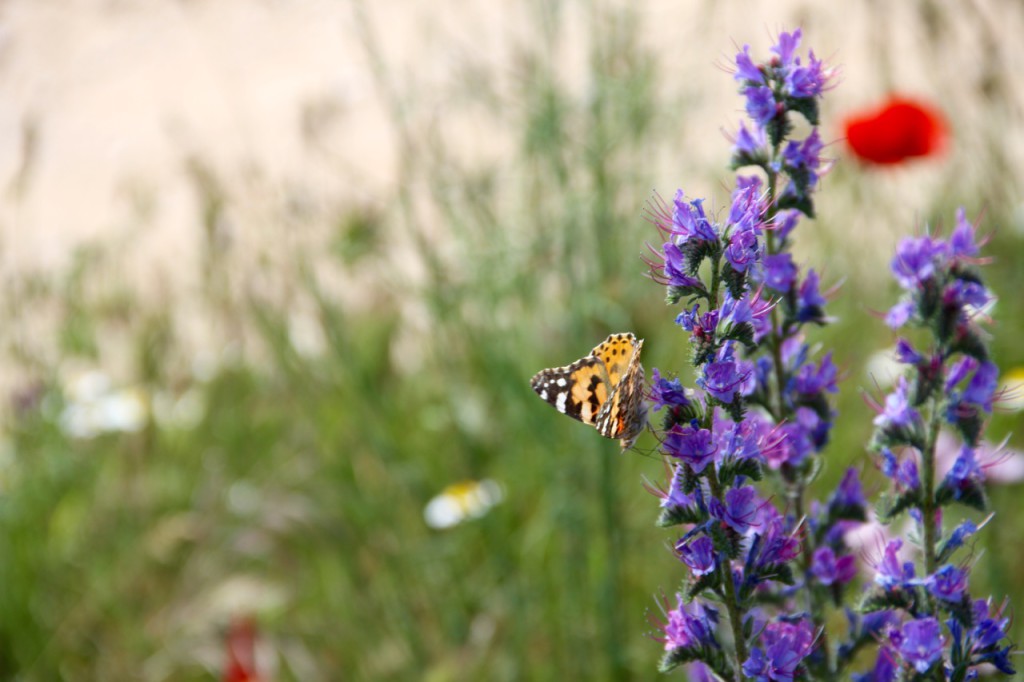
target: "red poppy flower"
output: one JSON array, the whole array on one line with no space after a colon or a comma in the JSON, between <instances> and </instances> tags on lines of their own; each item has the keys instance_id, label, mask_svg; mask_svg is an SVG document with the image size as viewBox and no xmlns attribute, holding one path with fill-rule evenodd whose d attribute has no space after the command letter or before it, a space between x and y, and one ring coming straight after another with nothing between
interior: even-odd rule
<instances>
[{"instance_id":1,"label":"red poppy flower","mask_svg":"<svg viewBox=\"0 0 1024 682\"><path fill-rule=\"evenodd\" d=\"M914 157L926 157L940 154L946 146L948 130L945 120L941 113L931 106L905 98L893 96L876 109L848 116L844 124L847 143L852 152L864 162L882 165L896 165Z\"/></svg>"},{"instance_id":2,"label":"red poppy flower","mask_svg":"<svg viewBox=\"0 0 1024 682\"><path fill-rule=\"evenodd\" d=\"M260 679L256 671L255 643L257 634L255 622L250 617L238 617L233 619L228 629L226 640L227 658L227 664L224 671L223 682L259 682Z\"/></svg>"}]
</instances>

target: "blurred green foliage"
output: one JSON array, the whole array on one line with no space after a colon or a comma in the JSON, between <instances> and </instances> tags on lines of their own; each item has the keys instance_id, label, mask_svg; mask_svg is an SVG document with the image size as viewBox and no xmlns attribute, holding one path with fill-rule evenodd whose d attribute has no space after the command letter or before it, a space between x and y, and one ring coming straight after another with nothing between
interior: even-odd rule
<instances>
[{"instance_id":1,"label":"blurred green foliage","mask_svg":"<svg viewBox=\"0 0 1024 682\"><path fill-rule=\"evenodd\" d=\"M204 680L218 675L225 661L223 635L232 614L253 614L276 680L344 679L403 680L632 679L652 676L661 647L648 637L661 594L672 594L681 575L666 545L673 539L653 526L658 503L641 485L664 477L648 435L627 455L592 430L562 418L532 395L527 380L538 369L578 358L610 332L633 331L647 339L645 365L686 375L687 343L639 258L655 235L639 214L653 183L644 159L686 110L660 106L658 61L639 42L634 16L627 10L589 9L586 95L564 86L552 56L564 28L557 4L535 3L536 42L520 46L516 90L507 101L467 73L465 95L518 134L518 145L500 167L461 165L439 129L418 129L380 54L372 26L363 27L364 46L403 148L400 189L377 206L339 208L332 241L324 253L297 253L266 281L287 284L248 290L238 284L218 231L227 197L199 158L188 164L200 201L201 298L222 343L194 358L167 309L135 298L128 284L97 275L110 252L84 250L69 272L12 286L7 306L14 323L49 309L57 330L59 355L46 359L13 344L10 355L33 378L10 402L0 463L0 678L23 680ZM847 280L832 307L838 323L813 333L847 370L834 442L828 450L819 490L828 491L847 466L860 466L879 489L864 449L873 416L858 387L877 394L862 369L870 353L891 343L891 335L869 311L886 308L894 293L879 276ZM992 491L999 517L982 535L982 544L1000 548L978 559L975 590L1021 602L1024 516L1011 505L1016 485ZM71 427L76 403L66 370L109 362L116 347L124 401L142 408L128 430L99 426L84 436ZM994 238L993 289L1006 294L996 310L996 358L1020 363L1021 272L1012 261L1021 248L1020 234L1004 228ZM503 484L506 500L484 517L443 532L426 527L423 506L450 482L487 477ZM843 216L821 216L807 260L812 267L842 247ZM344 305L323 282L323 271L345 274L367 305ZM947 196L920 210L948 225L960 196ZM996 415L991 432L998 439L1020 424L1016 415ZM992 205L984 226L1010 225L1010 207ZM824 194L845 178L839 173L824 180ZM968 207L972 215L987 198L975 196Z\"/></svg>"}]
</instances>

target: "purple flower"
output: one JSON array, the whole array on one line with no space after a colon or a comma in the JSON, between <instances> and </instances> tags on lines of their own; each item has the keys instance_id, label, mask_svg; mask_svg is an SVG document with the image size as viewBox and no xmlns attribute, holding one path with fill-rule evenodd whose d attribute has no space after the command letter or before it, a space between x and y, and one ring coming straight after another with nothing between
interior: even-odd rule
<instances>
[{"instance_id":1,"label":"purple flower","mask_svg":"<svg viewBox=\"0 0 1024 682\"><path fill-rule=\"evenodd\" d=\"M842 584L848 582L853 578L856 572L855 556L849 555L837 557L831 547L822 547L814 552L811 569L812 573L822 585Z\"/></svg>"},{"instance_id":2,"label":"purple flower","mask_svg":"<svg viewBox=\"0 0 1024 682\"><path fill-rule=\"evenodd\" d=\"M667 281L663 282L670 286L683 287L694 287L703 288L703 284L699 278L688 275L686 271L685 255L677 245L671 242L667 242L663 245L662 254L664 261L664 271Z\"/></svg>"},{"instance_id":3,"label":"purple flower","mask_svg":"<svg viewBox=\"0 0 1024 682\"><path fill-rule=\"evenodd\" d=\"M994 363L986 362L981 363L964 392L962 398L964 402L979 406L987 413L992 413L993 397L998 384L999 369Z\"/></svg>"},{"instance_id":4,"label":"purple flower","mask_svg":"<svg viewBox=\"0 0 1024 682\"><path fill-rule=\"evenodd\" d=\"M756 523L761 502L752 486L745 486L740 488L728 490L725 495L724 505L713 500L710 506L712 515L741 534Z\"/></svg>"},{"instance_id":5,"label":"purple flower","mask_svg":"<svg viewBox=\"0 0 1024 682\"><path fill-rule=\"evenodd\" d=\"M762 218L767 208L762 195L762 182L758 176L737 176L737 188L732 193L729 219L729 223L741 229L758 230L762 229Z\"/></svg>"},{"instance_id":6,"label":"purple flower","mask_svg":"<svg viewBox=\"0 0 1024 682\"><path fill-rule=\"evenodd\" d=\"M811 651L814 640L812 626L804 620L796 624L779 621L768 624L762 632L760 646L752 648L749 659L743 663L743 673L748 677L762 682L779 681L792 682L802 661Z\"/></svg>"},{"instance_id":7,"label":"purple flower","mask_svg":"<svg viewBox=\"0 0 1024 682\"><path fill-rule=\"evenodd\" d=\"M759 443L761 435L753 421L747 420L737 423L725 418L720 418L716 413L714 431L718 456L720 460L729 459L739 460L748 459L754 459L760 457L760 448Z\"/></svg>"},{"instance_id":8,"label":"purple flower","mask_svg":"<svg viewBox=\"0 0 1024 682\"><path fill-rule=\"evenodd\" d=\"M820 154L824 146L819 135L816 127L809 136L803 141L790 140L783 151L783 159L786 166L792 170L805 169L815 172L821 165ZM816 176L812 173L809 181L812 185L816 180Z\"/></svg>"},{"instance_id":9,"label":"purple flower","mask_svg":"<svg viewBox=\"0 0 1024 682\"><path fill-rule=\"evenodd\" d=\"M686 407L690 404L680 380L677 378L670 380L662 377L659 370L656 368L652 370L652 381L651 398L655 412L666 406L675 407Z\"/></svg>"},{"instance_id":10,"label":"purple flower","mask_svg":"<svg viewBox=\"0 0 1024 682\"><path fill-rule=\"evenodd\" d=\"M716 678L712 675L704 664L698 663L692 663L688 670L688 678L690 682L715 682Z\"/></svg>"},{"instance_id":11,"label":"purple flower","mask_svg":"<svg viewBox=\"0 0 1024 682\"><path fill-rule=\"evenodd\" d=\"M956 226L950 236L949 241L950 250L952 258L970 258L976 256L979 251L979 247L975 240L975 230L974 225L967 220L964 208L960 207L957 211L956 222Z\"/></svg>"},{"instance_id":12,"label":"purple flower","mask_svg":"<svg viewBox=\"0 0 1024 682\"><path fill-rule=\"evenodd\" d=\"M891 329L898 329L907 323L912 316L915 310L915 304L911 301L904 301L893 306L886 315L885 322Z\"/></svg>"},{"instance_id":13,"label":"purple flower","mask_svg":"<svg viewBox=\"0 0 1024 682\"><path fill-rule=\"evenodd\" d=\"M809 363L802 366L798 371L793 381L793 386L796 391L804 395L812 395L826 391L832 393L837 392L837 369L831 360L831 352L822 358L820 365Z\"/></svg>"},{"instance_id":14,"label":"purple flower","mask_svg":"<svg viewBox=\"0 0 1024 682\"><path fill-rule=\"evenodd\" d=\"M664 638L664 650L669 651L679 648L690 647L699 647L709 643L718 646L714 639L714 623L717 618L717 613L695 601L689 604L685 603L681 595L677 595L677 607L667 613L667 623L663 626Z\"/></svg>"},{"instance_id":15,"label":"purple flower","mask_svg":"<svg viewBox=\"0 0 1024 682\"><path fill-rule=\"evenodd\" d=\"M797 321L802 322L814 322L821 323L825 322L824 307L827 301L819 292L819 276L812 268L807 274L799 289L797 305Z\"/></svg>"},{"instance_id":16,"label":"purple flower","mask_svg":"<svg viewBox=\"0 0 1024 682\"><path fill-rule=\"evenodd\" d=\"M869 635L873 636L884 635L890 630L899 626L900 620L896 612L891 610L882 610L863 614L861 618L860 631L860 635Z\"/></svg>"},{"instance_id":17,"label":"purple flower","mask_svg":"<svg viewBox=\"0 0 1024 682\"><path fill-rule=\"evenodd\" d=\"M912 620L904 624L898 639L897 649L901 657L912 666L919 673L924 673L939 660L942 654L944 640L942 636L939 621L934 618L923 618L916 620Z\"/></svg>"},{"instance_id":18,"label":"purple flower","mask_svg":"<svg viewBox=\"0 0 1024 682\"><path fill-rule=\"evenodd\" d=\"M760 548L754 564L755 569L761 569L768 566L788 563L798 556L800 549L799 539L793 534L786 531L783 520L780 516L776 516L765 522L765 531L761 536L759 542ZM766 504L764 508L765 515L769 514L775 509Z\"/></svg>"},{"instance_id":19,"label":"purple flower","mask_svg":"<svg viewBox=\"0 0 1024 682\"><path fill-rule=\"evenodd\" d=\"M789 235L795 228L802 214L798 209L788 209L780 211L776 214L773 227L780 241L785 241Z\"/></svg>"},{"instance_id":20,"label":"purple flower","mask_svg":"<svg viewBox=\"0 0 1024 682\"><path fill-rule=\"evenodd\" d=\"M863 494L862 487L856 469L849 467L839 485L829 499L828 505L831 510L847 510L857 508L863 509L867 504Z\"/></svg>"},{"instance_id":21,"label":"purple flower","mask_svg":"<svg viewBox=\"0 0 1024 682\"><path fill-rule=\"evenodd\" d=\"M972 306L976 308L982 308L992 299L988 291L982 284L958 279L947 286L943 292L943 304L945 308L950 309L962 308L966 306Z\"/></svg>"},{"instance_id":22,"label":"purple flower","mask_svg":"<svg viewBox=\"0 0 1024 682\"><path fill-rule=\"evenodd\" d=\"M946 243L941 240L934 240L928 236L923 236L918 238L904 238L898 245L896 254L891 264L892 271L899 284L905 289L913 290L934 276L937 267L944 263L947 249Z\"/></svg>"},{"instance_id":23,"label":"purple flower","mask_svg":"<svg viewBox=\"0 0 1024 682\"><path fill-rule=\"evenodd\" d=\"M715 555L713 543L707 535L702 535L694 540L687 542L682 539L674 546L677 555L683 563L687 565L695 576L702 576L708 574L716 568Z\"/></svg>"},{"instance_id":24,"label":"purple flower","mask_svg":"<svg viewBox=\"0 0 1024 682\"><path fill-rule=\"evenodd\" d=\"M978 528L971 520L965 520L951 533L944 546L946 551L951 552L960 548L969 537L977 532Z\"/></svg>"},{"instance_id":25,"label":"purple flower","mask_svg":"<svg viewBox=\"0 0 1024 682\"><path fill-rule=\"evenodd\" d=\"M901 376L897 381L896 389L886 397L883 412L875 417L874 422L876 426L886 427L893 426L897 427L910 426L920 421L920 414L909 405L909 388L905 377Z\"/></svg>"},{"instance_id":26,"label":"purple flower","mask_svg":"<svg viewBox=\"0 0 1024 682\"><path fill-rule=\"evenodd\" d=\"M753 318L753 312L750 306L749 301L745 298L735 299L726 291L720 311L720 315L719 326L727 331L743 323L752 322Z\"/></svg>"},{"instance_id":27,"label":"purple flower","mask_svg":"<svg viewBox=\"0 0 1024 682\"><path fill-rule=\"evenodd\" d=\"M943 482L943 486L952 490L956 499L961 499L963 493L975 487L985 480L984 472L975 459L974 450L965 444L953 465L947 473Z\"/></svg>"},{"instance_id":28,"label":"purple flower","mask_svg":"<svg viewBox=\"0 0 1024 682\"><path fill-rule=\"evenodd\" d=\"M767 143L763 129L756 126L749 130L742 121L740 122L733 149L733 154L754 157L765 152L767 147Z\"/></svg>"},{"instance_id":29,"label":"purple flower","mask_svg":"<svg viewBox=\"0 0 1024 682\"><path fill-rule=\"evenodd\" d=\"M736 272L744 272L757 261L760 254L760 246L756 235L753 230L737 230L731 235L729 245L725 250L724 256Z\"/></svg>"},{"instance_id":30,"label":"purple flower","mask_svg":"<svg viewBox=\"0 0 1024 682\"><path fill-rule=\"evenodd\" d=\"M759 127L763 128L776 116L777 108L773 93L771 88L762 86L747 87L744 91L746 99L746 110L749 116L757 123Z\"/></svg>"},{"instance_id":31,"label":"purple flower","mask_svg":"<svg viewBox=\"0 0 1024 682\"><path fill-rule=\"evenodd\" d=\"M976 624L970 635L976 650L983 650L993 648L1005 635L1010 619L1002 617L1003 608L997 609L996 613L991 613L991 605L990 600L979 599L972 604L973 620Z\"/></svg>"},{"instance_id":32,"label":"purple flower","mask_svg":"<svg viewBox=\"0 0 1024 682\"><path fill-rule=\"evenodd\" d=\"M947 375L945 390L947 394L952 393L955 386L965 379L969 374L977 369L980 363L974 358L970 356L964 356L952 365Z\"/></svg>"},{"instance_id":33,"label":"purple flower","mask_svg":"<svg viewBox=\"0 0 1024 682\"><path fill-rule=\"evenodd\" d=\"M913 562L900 563L898 553L902 546L902 541L898 539L893 539L886 545L882 559L874 566L875 570L874 582L884 588L888 589L899 586L913 579L914 575Z\"/></svg>"},{"instance_id":34,"label":"purple flower","mask_svg":"<svg viewBox=\"0 0 1024 682\"><path fill-rule=\"evenodd\" d=\"M749 53L750 48L749 45L744 45L742 51L737 54L735 60L737 70L734 75L734 79L741 82L748 81L757 84L762 84L765 82L764 75L758 66L753 63Z\"/></svg>"},{"instance_id":35,"label":"purple flower","mask_svg":"<svg viewBox=\"0 0 1024 682\"><path fill-rule=\"evenodd\" d=\"M809 423L812 419L817 423L817 416L815 412L806 408L800 408L798 412L798 419L778 426L776 430L779 437L771 442L769 446L762 448L762 454L769 466L773 469L778 469L783 465L798 466L814 450L814 446L809 428L818 425ZM805 417L801 421L800 416Z\"/></svg>"},{"instance_id":36,"label":"purple flower","mask_svg":"<svg viewBox=\"0 0 1024 682\"><path fill-rule=\"evenodd\" d=\"M661 508L677 507L690 507L694 502L696 497L686 494L683 490L683 485L684 473L682 467L674 467L673 475L669 486L669 490L667 494L661 493L662 499L660 505Z\"/></svg>"},{"instance_id":37,"label":"purple flower","mask_svg":"<svg viewBox=\"0 0 1024 682\"><path fill-rule=\"evenodd\" d=\"M749 304L751 312L751 319L754 329L754 341L758 342L771 332L771 311L774 305L771 300L761 297L761 289L749 295Z\"/></svg>"},{"instance_id":38,"label":"purple flower","mask_svg":"<svg viewBox=\"0 0 1024 682\"><path fill-rule=\"evenodd\" d=\"M709 463L714 460L715 450L711 432L706 429L699 429L692 426L683 426L676 424L666 435L661 447L665 453L682 461L690 466L695 473L701 473Z\"/></svg>"},{"instance_id":39,"label":"purple flower","mask_svg":"<svg viewBox=\"0 0 1024 682\"><path fill-rule=\"evenodd\" d=\"M950 423L955 423L962 419L975 417L980 410L990 414L993 408L994 395L998 385L998 366L988 361L980 363L972 357L965 356L951 367L945 385L945 390L949 397L949 403L947 409L947 418ZM972 371L973 374L962 391L956 390L956 386L964 380Z\"/></svg>"},{"instance_id":40,"label":"purple flower","mask_svg":"<svg viewBox=\"0 0 1024 682\"><path fill-rule=\"evenodd\" d=\"M702 199L696 199L690 202L685 202L682 190L678 190L674 202L676 207L673 213L671 233L679 237L679 244L684 243L692 239L704 241L714 241L718 239L718 234L705 215Z\"/></svg>"},{"instance_id":41,"label":"purple flower","mask_svg":"<svg viewBox=\"0 0 1024 682\"><path fill-rule=\"evenodd\" d=\"M882 473L895 482L898 490L916 490L920 488L919 476L916 461L911 457L906 457L901 462L889 448L882 447Z\"/></svg>"},{"instance_id":42,"label":"purple flower","mask_svg":"<svg viewBox=\"0 0 1024 682\"><path fill-rule=\"evenodd\" d=\"M793 64L795 52L800 43L802 35L802 30L798 28L791 33L784 32L780 33L777 44L771 47L769 50L777 55L779 63L778 65L784 69L788 68Z\"/></svg>"},{"instance_id":43,"label":"purple flower","mask_svg":"<svg viewBox=\"0 0 1024 682\"><path fill-rule=\"evenodd\" d=\"M896 350L896 355L899 362L912 365L918 365L924 362L924 357L914 349L910 342L901 337L897 339Z\"/></svg>"},{"instance_id":44,"label":"purple flower","mask_svg":"<svg viewBox=\"0 0 1024 682\"><path fill-rule=\"evenodd\" d=\"M789 292L797 276L797 268L792 260L792 256L788 251L773 255L768 255L763 258L763 269L762 278L766 286L781 293Z\"/></svg>"},{"instance_id":45,"label":"purple flower","mask_svg":"<svg viewBox=\"0 0 1024 682\"><path fill-rule=\"evenodd\" d=\"M704 368L704 375L697 380L697 384L713 397L725 404L731 404L735 399L737 392L741 392L753 375L753 367L751 363L739 362L728 359L708 363Z\"/></svg>"},{"instance_id":46,"label":"purple flower","mask_svg":"<svg viewBox=\"0 0 1024 682\"><path fill-rule=\"evenodd\" d=\"M786 91L792 98L808 98L818 96L826 89L831 73L825 69L822 61L817 59L811 50L808 56L808 66L801 66L799 59L795 60L795 66L785 78Z\"/></svg>"},{"instance_id":47,"label":"purple flower","mask_svg":"<svg viewBox=\"0 0 1024 682\"><path fill-rule=\"evenodd\" d=\"M925 584L932 595L941 600L952 603L958 603L962 601L967 587L967 576L966 572L952 565L945 565L926 579Z\"/></svg>"}]
</instances>

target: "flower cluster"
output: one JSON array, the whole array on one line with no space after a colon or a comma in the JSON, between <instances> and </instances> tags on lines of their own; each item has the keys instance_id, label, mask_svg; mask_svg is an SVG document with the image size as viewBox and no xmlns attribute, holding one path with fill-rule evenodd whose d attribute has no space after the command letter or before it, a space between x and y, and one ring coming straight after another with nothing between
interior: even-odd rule
<instances>
[{"instance_id":1,"label":"flower cluster","mask_svg":"<svg viewBox=\"0 0 1024 682\"><path fill-rule=\"evenodd\" d=\"M846 540L850 531L868 520L867 505L856 469L849 469L824 503L806 499L836 417L832 399L840 375L830 353L821 353L804 338L811 327L829 323L819 274L801 268L790 253L791 236L801 220L814 217L814 192L827 165L818 131L818 101L831 85L832 71L811 52L799 55L801 32L781 33L768 62L756 63L746 45L736 57L735 74L749 119L739 124L732 153L733 169L754 167L754 174L737 176L727 214L710 215L701 201L677 192L671 203L656 195L645 212L662 237L648 262L654 280L666 287L668 303L677 307L675 322L687 334L696 387L654 369L651 401L660 418L660 449L669 465L669 480L661 491L660 526L682 528L672 547L685 576L673 609L662 605L663 672L690 663L698 679L751 680L838 679L866 645L879 647L878 663L866 680L908 679L943 665L965 676L983 661L1008 671L1003 610L967 597L967 569L948 560L978 529L968 521L942 536L938 510L953 502L983 507L982 468L973 454L985 416L991 411L997 375L974 323L990 298L976 272L978 250L972 228L962 216L948 241L927 237L902 243L892 269L908 296L886 316L891 327L915 324L932 330L938 346L927 353L900 339L899 358L915 370L880 406L875 441L881 468L895 483L888 516L909 510L931 539L933 560L923 572L900 556L901 541L890 543L877 563L876 579L857 610L843 609L856 573L856 558ZM937 419L950 424L968 444L939 486L925 456L938 437ZM849 624L844 637L827 627L842 608ZM799 140L791 138L800 117L811 131Z\"/></svg>"},{"instance_id":2,"label":"flower cluster","mask_svg":"<svg viewBox=\"0 0 1024 682\"><path fill-rule=\"evenodd\" d=\"M768 63L755 64L746 46L736 57L736 74L750 120L740 123L733 151L733 168L755 166L762 174L738 175L726 218L720 221L708 216L702 202L677 193L671 206L658 196L648 207L648 217L661 232L664 243L650 262L655 280L667 286L669 304L684 304L675 321L689 336L698 392L684 390L678 379L668 380L655 371L652 395L656 411L664 409L662 451L673 464L671 482L663 495L661 525L687 524L689 528L675 544L676 554L689 573L679 606L721 601L732 631L732 656L726 656L704 642L690 644L668 637L663 669L697 659L722 678L791 679L796 672L823 665L820 608L797 608L793 596L803 588L837 597L853 576L854 564L841 532L843 522L866 518L857 475L852 470L826 506L810 511L780 509L751 484L769 474L789 499L800 495L813 472L815 455L827 444L834 415L829 396L836 391L838 372L829 354L818 358L802 336L804 326L828 322L819 276L812 269L803 274L787 248L801 217L813 216L813 193L825 165L817 126L818 97L829 88L831 72L811 51L805 59L798 55L800 32L782 33ZM790 139L794 116L802 116L812 128L804 139ZM788 614L770 604L794 605Z\"/></svg>"},{"instance_id":3,"label":"flower cluster","mask_svg":"<svg viewBox=\"0 0 1024 682\"><path fill-rule=\"evenodd\" d=\"M873 444L881 456L880 467L893 486L881 510L886 521L908 513L922 538L919 554L900 561L901 540L890 540L876 568L875 585L864 595L863 611L889 611L895 615L885 634L876 669L892 670L892 676L868 679L894 679L899 670L925 675L932 670L952 671L950 679L964 679L981 664L990 664L1006 674L1013 674L1005 637L1008 621L985 600L972 600L968 593L968 566L952 563L953 556L978 529L970 520L946 530L941 509L956 504L984 510L984 471L977 457L984 420L993 408L999 371L989 358L986 341L977 324L991 298L977 267L981 262L974 228L961 209L948 240L928 235L902 240L890 267L905 296L886 314L886 322L895 329L913 326L926 330L927 342L919 348L903 337L897 341L897 356L908 370L879 407ZM939 482L936 452L943 425L957 432L963 443L952 466Z\"/></svg>"}]
</instances>

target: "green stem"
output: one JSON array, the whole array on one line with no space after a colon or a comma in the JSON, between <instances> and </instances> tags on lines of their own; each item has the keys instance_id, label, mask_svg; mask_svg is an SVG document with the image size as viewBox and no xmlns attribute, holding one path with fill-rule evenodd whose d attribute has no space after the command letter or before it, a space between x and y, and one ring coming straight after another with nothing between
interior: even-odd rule
<instances>
[{"instance_id":1,"label":"green stem","mask_svg":"<svg viewBox=\"0 0 1024 682\"><path fill-rule=\"evenodd\" d=\"M924 528L924 548L925 570L927 575L933 575L937 568L935 514L936 509L935 492L935 451L940 425L940 408L937 397L933 397L930 405L929 430L925 448L922 454L922 521Z\"/></svg>"}]
</instances>

